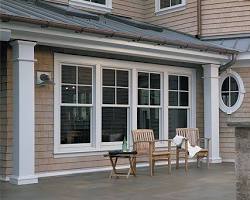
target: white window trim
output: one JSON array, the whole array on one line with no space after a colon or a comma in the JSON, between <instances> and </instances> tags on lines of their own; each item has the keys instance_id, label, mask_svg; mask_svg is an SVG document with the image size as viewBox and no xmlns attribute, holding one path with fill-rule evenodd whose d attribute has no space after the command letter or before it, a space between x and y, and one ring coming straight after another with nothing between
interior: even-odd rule
<instances>
[{"instance_id":1,"label":"white window trim","mask_svg":"<svg viewBox=\"0 0 250 200\"><path fill-rule=\"evenodd\" d=\"M160 6L160 1L162 0L155 0L155 12L156 16L162 15L174 12L180 11L185 9L186 7L186 0L182 0L182 3L177 5L164 8L161 9Z\"/></svg>"},{"instance_id":2,"label":"white window trim","mask_svg":"<svg viewBox=\"0 0 250 200\"><path fill-rule=\"evenodd\" d=\"M163 85L163 73L155 71L151 71L139 70L137 72L137 81L138 79L139 73L148 73L149 75L149 87L147 88L139 88L137 85L137 93L138 95L138 90L142 89L143 90L148 90L149 92L149 98L148 96L149 104L147 105L139 105L138 102L138 97L137 100L137 111L139 107L140 108L158 108L159 110L159 136L158 136L160 140L166 139L164 137L162 125L163 119ZM151 89L150 86L150 75L153 74L159 74L160 76L160 89ZM161 91L160 92L160 105L151 105L150 102L150 94L151 90Z\"/></svg>"},{"instance_id":3,"label":"white window trim","mask_svg":"<svg viewBox=\"0 0 250 200\"><path fill-rule=\"evenodd\" d=\"M70 0L69 3L69 5L85 8L98 11L106 13L107 12L111 12L112 10L112 0L106 0L106 5L98 4L99 3L90 2L83 0Z\"/></svg>"},{"instance_id":4,"label":"white window trim","mask_svg":"<svg viewBox=\"0 0 250 200\"><path fill-rule=\"evenodd\" d=\"M243 102L245 91L244 85L242 80L239 74L234 71L231 69L228 70L221 74L220 79L220 83L219 87L220 91L219 90L220 94L219 101L220 109L224 112L228 114L232 114L233 113L239 109ZM238 85L239 95L236 103L231 107L226 106L223 101L222 98L222 94L221 89L222 91L222 85L224 81L228 76L232 76L236 81Z\"/></svg>"},{"instance_id":5,"label":"white window trim","mask_svg":"<svg viewBox=\"0 0 250 200\"><path fill-rule=\"evenodd\" d=\"M101 85L101 111L100 115L102 115L102 108L106 107L110 107L115 108L113 107L120 108L127 108L127 138L129 138L128 136L130 128L130 121L129 119L131 115L130 114L130 107L131 97L130 99L131 91L131 71L130 69L113 67L108 67L103 65L101 71L101 81L100 79ZM128 89L128 104L108 104L103 104L103 88L106 87L115 88L115 92L117 88L124 88ZM117 71L118 70L124 71L128 71L128 87L121 87L116 85L118 83L115 83L115 85L116 86L104 86L103 83L103 70L105 69L109 69ZM112 142L102 142L101 140L101 148L106 150L113 149L118 149L121 147L122 143L122 141ZM116 103L117 99L116 92L115 93L115 103ZM116 82L116 73L115 75L115 80ZM100 137L102 138L102 132ZM102 131L102 126L101 128ZM102 123L100 124L102 125Z\"/></svg>"},{"instance_id":6,"label":"white window trim","mask_svg":"<svg viewBox=\"0 0 250 200\"><path fill-rule=\"evenodd\" d=\"M187 127L190 128L196 128L196 74L195 71L191 74L193 75L186 74L170 73L169 76L173 75L174 76L183 76L188 77L189 85L189 90L187 91L183 90L179 90L179 81L178 82L178 89L176 90L168 90L168 92L171 91L177 91L178 93L178 106L168 106L168 110L171 109L183 109L187 110ZM179 92L188 92L188 106L180 106L179 103L180 103ZM179 80L179 78L177 79ZM195 117L193 117L194 115Z\"/></svg>"},{"instance_id":7,"label":"white window trim","mask_svg":"<svg viewBox=\"0 0 250 200\"><path fill-rule=\"evenodd\" d=\"M145 71L155 73L160 73L162 76L161 80L162 92L163 92L161 102L162 108L160 126L160 131L163 135L163 139L167 139L168 137L168 74L173 74L187 76L191 76L190 84L192 84L190 92L191 99L190 102L191 107L190 110L190 127L196 127L196 71L195 69L153 64L133 62L129 61L113 60L101 58L55 53L54 56L54 79L55 83L54 90L54 156L66 156L73 157L80 154L86 156L93 155L97 155L103 152L110 150L120 149L122 142L111 145L102 144L101 139L101 120L102 98L101 92L102 90L102 68L124 69L129 70L131 74L129 83L130 101L128 117L128 133L130 134L132 130L137 128L137 101L138 97L137 90L137 73L140 71ZM92 118L93 116L92 131L93 135L91 136L93 143L89 146L81 144L60 145L60 71L60 64L66 64L88 66L93 66L93 101ZM128 139L128 145L132 145L131 136Z\"/></svg>"}]
</instances>

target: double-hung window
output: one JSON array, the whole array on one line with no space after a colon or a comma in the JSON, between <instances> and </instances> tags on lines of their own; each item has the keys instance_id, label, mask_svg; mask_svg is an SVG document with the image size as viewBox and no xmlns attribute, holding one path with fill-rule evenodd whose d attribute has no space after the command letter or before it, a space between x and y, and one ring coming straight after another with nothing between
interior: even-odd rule
<instances>
[{"instance_id":1,"label":"double-hung window","mask_svg":"<svg viewBox=\"0 0 250 200\"><path fill-rule=\"evenodd\" d=\"M189 98L190 94L190 88L189 83L190 85L189 77L185 76L171 75L170 74L168 78L169 80L169 138L173 138L175 136L176 132L176 128L184 128L188 126L189 118L190 106L190 102Z\"/></svg>"},{"instance_id":2,"label":"double-hung window","mask_svg":"<svg viewBox=\"0 0 250 200\"><path fill-rule=\"evenodd\" d=\"M161 74L157 73L142 72L138 72L138 98L137 119L137 125L138 129L153 129L155 136L156 139L159 139L160 129L160 124L161 102Z\"/></svg>"},{"instance_id":3,"label":"double-hung window","mask_svg":"<svg viewBox=\"0 0 250 200\"><path fill-rule=\"evenodd\" d=\"M69 0L69 4L73 6L76 6L88 9L104 12L111 12L112 8L112 0Z\"/></svg>"},{"instance_id":4,"label":"double-hung window","mask_svg":"<svg viewBox=\"0 0 250 200\"><path fill-rule=\"evenodd\" d=\"M180 10L184 8L186 3L186 0L155 0L155 10L156 14L164 14L168 12L171 12Z\"/></svg>"},{"instance_id":5,"label":"double-hung window","mask_svg":"<svg viewBox=\"0 0 250 200\"><path fill-rule=\"evenodd\" d=\"M128 132L129 100L129 70L123 70L103 68L102 73L102 142L117 142L122 141L127 136Z\"/></svg>"},{"instance_id":6,"label":"double-hung window","mask_svg":"<svg viewBox=\"0 0 250 200\"><path fill-rule=\"evenodd\" d=\"M60 118L60 144L91 144L91 129L92 119L91 121L92 111L92 67L84 66L77 66L61 65L61 95Z\"/></svg>"}]
</instances>

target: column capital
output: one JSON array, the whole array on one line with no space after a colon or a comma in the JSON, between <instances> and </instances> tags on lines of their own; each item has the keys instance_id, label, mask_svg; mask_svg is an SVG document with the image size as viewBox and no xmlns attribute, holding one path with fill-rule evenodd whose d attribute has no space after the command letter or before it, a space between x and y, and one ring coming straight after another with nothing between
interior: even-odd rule
<instances>
[{"instance_id":1,"label":"column capital","mask_svg":"<svg viewBox=\"0 0 250 200\"><path fill-rule=\"evenodd\" d=\"M19 45L25 45L33 47L38 43L33 41L18 40L13 40L15 41L11 41L10 44L12 47Z\"/></svg>"},{"instance_id":2,"label":"column capital","mask_svg":"<svg viewBox=\"0 0 250 200\"><path fill-rule=\"evenodd\" d=\"M219 64L215 64L209 63L211 64L206 64L202 65L203 69L210 68L218 68L219 70L220 65Z\"/></svg>"}]
</instances>

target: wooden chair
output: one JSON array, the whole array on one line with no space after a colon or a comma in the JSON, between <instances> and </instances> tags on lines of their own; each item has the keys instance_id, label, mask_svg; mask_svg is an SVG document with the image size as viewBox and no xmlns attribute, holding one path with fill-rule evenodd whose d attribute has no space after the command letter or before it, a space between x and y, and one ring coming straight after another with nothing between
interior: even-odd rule
<instances>
[{"instance_id":1,"label":"wooden chair","mask_svg":"<svg viewBox=\"0 0 250 200\"><path fill-rule=\"evenodd\" d=\"M193 146L200 146L203 139L205 148L203 148L196 154L197 160L197 167L199 167L199 163L201 159L206 157L207 161L207 167L209 167L209 149L208 151L209 143L209 139L207 138L200 138L199 136L199 132L198 128L177 128L176 131L176 135L182 136L186 139L184 139L185 143L185 149L181 149L180 147L176 147L176 169L180 168L179 167L179 165L180 153L183 152L184 153L184 157L181 157L185 159L185 170L187 173L188 169L188 145L187 141L189 141L190 145Z\"/></svg>"},{"instance_id":2,"label":"wooden chair","mask_svg":"<svg viewBox=\"0 0 250 200\"><path fill-rule=\"evenodd\" d=\"M150 172L151 177L154 174L155 162L159 160L167 160L168 162L168 172L171 173L171 156L170 152L171 148L171 140L155 140L153 130L147 129L137 129L139 130L134 130L132 131L133 145L133 150L137 152L137 156L148 156L149 160ZM165 146L165 150L157 150L155 144L155 143L159 141L164 142L164 141L169 143L168 144L166 148ZM136 162L135 160L135 166L136 164L137 160Z\"/></svg>"}]
</instances>

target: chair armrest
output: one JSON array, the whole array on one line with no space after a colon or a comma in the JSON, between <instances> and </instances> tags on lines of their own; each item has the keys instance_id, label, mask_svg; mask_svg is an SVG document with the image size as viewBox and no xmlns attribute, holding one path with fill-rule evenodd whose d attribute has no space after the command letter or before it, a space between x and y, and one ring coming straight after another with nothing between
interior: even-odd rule
<instances>
[{"instance_id":1,"label":"chair armrest","mask_svg":"<svg viewBox=\"0 0 250 200\"><path fill-rule=\"evenodd\" d=\"M206 145L203 147L208 148L209 148L209 143L211 139L212 138L199 138L198 141L204 141L204 145Z\"/></svg>"},{"instance_id":2,"label":"chair armrest","mask_svg":"<svg viewBox=\"0 0 250 200\"><path fill-rule=\"evenodd\" d=\"M197 140L211 140L211 138L200 138Z\"/></svg>"}]
</instances>

